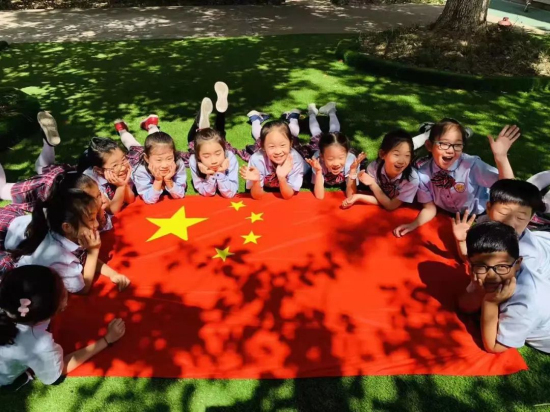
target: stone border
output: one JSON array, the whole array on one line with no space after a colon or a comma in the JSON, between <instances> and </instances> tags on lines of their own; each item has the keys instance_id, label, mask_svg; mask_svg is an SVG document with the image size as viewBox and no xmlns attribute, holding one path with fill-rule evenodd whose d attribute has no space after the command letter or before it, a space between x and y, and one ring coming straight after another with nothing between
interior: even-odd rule
<instances>
[{"instance_id":1,"label":"stone border","mask_svg":"<svg viewBox=\"0 0 550 412\"><path fill-rule=\"evenodd\" d=\"M530 92L535 91L550 92L550 77L525 77L479 76L469 75L416 67L392 61L385 60L368 55L359 51L359 43L355 40L346 39L339 42L336 51L336 56L348 65L374 74L401 80L456 89L471 90L480 90L498 92Z\"/></svg>"}]
</instances>

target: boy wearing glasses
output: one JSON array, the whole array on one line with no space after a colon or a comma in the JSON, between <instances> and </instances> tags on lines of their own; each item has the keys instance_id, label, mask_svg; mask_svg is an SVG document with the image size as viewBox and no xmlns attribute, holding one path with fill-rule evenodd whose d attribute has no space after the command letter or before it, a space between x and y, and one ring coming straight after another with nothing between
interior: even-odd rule
<instances>
[{"instance_id":1,"label":"boy wearing glasses","mask_svg":"<svg viewBox=\"0 0 550 412\"><path fill-rule=\"evenodd\" d=\"M502 352L512 347L519 348L527 344L543 352L550 353L550 306L546 303L550 292L550 283L534 276L526 265L521 265L522 261L517 234L512 227L500 222L491 221L477 224L468 231L467 238L468 260L470 268L471 283L459 298L459 308L466 312L474 312L481 309L481 331L484 347L489 352L495 353Z\"/></svg>"},{"instance_id":2,"label":"boy wearing glasses","mask_svg":"<svg viewBox=\"0 0 550 412\"><path fill-rule=\"evenodd\" d=\"M431 154L431 159L420 167L418 174L420 182L417 197L418 201L423 204L423 208L417 217L413 222L400 226L393 231L396 236L400 237L430 221L436 216L438 207L452 214L468 211L477 214L485 213L485 206L489 198L489 189L498 179L514 179L514 174L508 158L508 152L513 143L520 137L520 130L515 126L505 126L496 139L489 137L490 146L495 160L496 168L485 163L478 157L463 153L467 137L467 131L460 123L452 119L444 119L432 126L428 140L425 144L427 149Z\"/></svg>"}]
</instances>

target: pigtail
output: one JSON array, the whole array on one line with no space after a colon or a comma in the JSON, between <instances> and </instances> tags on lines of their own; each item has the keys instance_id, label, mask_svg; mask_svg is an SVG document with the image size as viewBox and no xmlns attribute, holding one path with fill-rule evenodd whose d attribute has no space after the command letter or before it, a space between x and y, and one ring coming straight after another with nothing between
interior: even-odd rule
<instances>
[{"instance_id":1,"label":"pigtail","mask_svg":"<svg viewBox=\"0 0 550 412\"><path fill-rule=\"evenodd\" d=\"M121 148L115 140L109 138L93 137L90 142L88 147L80 157L78 162L77 171L80 174L89 168L98 167L103 167L104 157L108 154Z\"/></svg>"},{"instance_id":2,"label":"pigtail","mask_svg":"<svg viewBox=\"0 0 550 412\"><path fill-rule=\"evenodd\" d=\"M385 162L382 158L379 158L378 160L378 164L376 172L376 177L378 182L381 182L382 180L382 170L384 166ZM366 173L366 170L365 171Z\"/></svg>"},{"instance_id":3,"label":"pigtail","mask_svg":"<svg viewBox=\"0 0 550 412\"><path fill-rule=\"evenodd\" d=\"M25 239L18 245L16 249L10 252L15 260L24 255L32 255L45 238L49 230L48 223L44 211L48 202L38 200L32 213L32 219L25 231Z\"/></svg>"}]
</instances>

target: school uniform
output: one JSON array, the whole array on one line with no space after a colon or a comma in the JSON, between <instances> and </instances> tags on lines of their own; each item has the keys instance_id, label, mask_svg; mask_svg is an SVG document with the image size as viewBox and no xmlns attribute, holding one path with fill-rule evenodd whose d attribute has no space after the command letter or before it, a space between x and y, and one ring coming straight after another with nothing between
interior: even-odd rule
<instances>
[{"instance_id":1,"label":"school uniform","mask_svg":"<svg viewBox=\"0 0 550 412\"><path fill-rule=\"evenodd\" d=\"M18 331L14 345L8 345L0 346L0 386L8 385L13 382L29 368L32 369L36 377L43 383L48 385L54 383L61 377L64 367L63 354L63 350L60 345L54 342L52 335L47 329L49 325L49 321L45 321L33 326L15 324Z\"/></svg>"},{"instance_id":2,"label":"school uniform","mask_svg":"<svg viewBox=\"0 0 550 412\"><path fill-rule=\"evenodd\" d=\"M9 250L11 249L6 247L5 243L9 228L11 224L16 218L27 215L26 211L18 205L12 204L0 208L0 275L15 267L15 262ZM25 226L24 230L26 230Z\"/></svg>"},{"instance_id":3,"label":"school uniform","mask_svg":"<svg viewBox=\"0 0 550 412\"><path fill-rule=\"evenodd\" d=\"M497 342L508 347L519 348L527 344L543 352L550 353L550 308L547 303L550 295L550 282L541 280L529 270L527 266L522 265L521 270L516 275L517 281L514 295L508 300L500 304L498 327Z\"/></svg>"},{"instance_id":4,"label":"school uniform","mask_svg":"<svg viewBox=\"0 0 550 412\"><path fill-rule=\"evenodd\" d=\"M433 159L423 165L417 172L420 180L417 198L420 203L434 202L437 206L451 213L462 213L466 210L479 215L485 212L486 204L489 199L489 189L499 178L498 170L484 162L477 156L462 154L458 160L447 170L443 170L436 165Z\"/></svg>"},{"instance_id":5,"label":"school uniform","mask_svg":"<svg viewBox=\"0 0 550 412\"><path fill-rule=\"evenodd\" d=\"M346 182L346 180L349 175L351 166L356 159L355 155L351 153L348 153L344 167L342 171L337 175L335 175L327 169L323 159L320 160L322 171L323 177L324 175L325 186L339 186ZM312 177L311 181L314 185L316 177L316 173L315 169L312 169ZM320 151L316 151L313 155L313 159L319 159L320 155Z\"/></svg>"},{"instance_id":6,"label":"school uniform","mask_svg":"<svg viewBox=\"0 0 550 412\"><path fill-rule=\"evenodd\" d=\"M112 200L116 192L117 186L108 182L104 177L98 174L91 166L82 173L93 179L97 184L101 193L105 196L110 200Z\"/></svg>"},{"instance_id":7,"label":"school uniform","mask_svg":"<svg viewBox=\"0 0 550 412\"><path fill-rule=\"evenodd\" d=\"M550 282L550 233L546 232L533 232L528 229L526 229L520 237L519 240L520 254L523 258L522 265L528 267L530 272L536 277L541 280Z\"/></svg>"},{"instance_id":8,"label":"school uniform","mask_svg":"<svg viewBox=\"0 0 550 412\"><path fill-rule=\"evenodd\" d=\"M260 174L260 183L261 187L272 188L279 188L279 182L276 173L275 167L267 156L264 150L260 150L252 155L249 160L248 167L253 167L257 168ZM286 179L291 188L295 191L299 191L302 185L304 172L307 168L307 165L302 157L295 149L291 149L290 153L292 156L292 168ZM247 180L246 185L246 189L251 189L253 184L252 181Z\"/></svg>"},{"instance_id":9,"label":"school uniform","mask_svg":"<svg viewBox=\"0 0 550 412\"><path fill-rule=\"evenodd\" d=\"M221 173L218 172L207 176L201 173L198 167L196 157L194 154L189 157L189 167L191 171L193 185L198 193L204 196L214 196L218 190L220 195L226 198L230 198L234 197L238 190L239 184L238 178L239 172L239 165L236 157L232 152L227 150L224 154L229 161L229 166L227 170Z\"/></svg>"},{"instance_id":10,"label":"school uniform","mask_svg":"<svg viewBox=\"0 0 550 412\"><path fill-rule=\"evenodd\" d=\"M138 193L147 204L152 204L157 203L164 191L162 190L157 191L153 186L154 178L148 170L146 164L139 164L132 174L132 180L133 180ZM185 166L183 160L177 158L176 165L176 172L172 179L174 184L174 186L170 189L164 189L171 197L176 199L185 197L186 183L187 179Z\"/></svg>"},{"instance_id":11,"label":"school uniform","mask_svg":"<svg viewBox=\"0 0 550 412\"><path fill-rule=\"evenodd\" d=\"M72 293L76 293L83 289L85 285L82 273L87 254L85 250L75 243L64 237L56 233L50 231L34 252L30 255L21 256L17 262L16 267L28 265L37 265L50 267L60 275L68 292ZM5 241L5 249L12 250L16 249L25 238L25 231L32 219L32 215L25 215L14 219L9 226Z\"/></svg>"},{"instance_id":12,"label":"school uniform","mask_svg":"<svg viewBox=\"0 0 550 412\"><path fill-rule=\"evenodd\" d=\"M411 169L411 173L408 180L404 178L402 173L391 180L387 175L384 166L382 166L379 179L378 172L379 161L373 161L367 166L366 173L367 173L376 180L376 182L383 192L391 199L397 198L404 203L412 203L414 200L418 190L419 184L419 179L417 171L413 168Z\"/></svg>"}]
</instances>

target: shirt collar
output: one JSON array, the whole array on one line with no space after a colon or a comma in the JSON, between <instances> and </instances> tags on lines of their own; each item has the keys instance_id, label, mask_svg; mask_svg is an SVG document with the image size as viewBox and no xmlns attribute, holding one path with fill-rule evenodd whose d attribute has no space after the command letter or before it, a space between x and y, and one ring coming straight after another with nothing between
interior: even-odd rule
<instances>
[{"instance_id":1,"label":"shirt collar","mask_svg":"<svg viewBox=\"0 0 550 412\"><path fill-rule=\"evenodd\" d=\"M65 237L54 232L50 232L51 236L57 241L66 249L72 253L73 252L80 248L80 246Z\"/></svg>"},{"instance_id":2,"label":"shirt collar","mask_svg":"<svg viewBox=\"0 0 550 412\"><path fill-rule=\"evenodd\" d=\"M402 178L402 173L401 173L396 177L393 179L391 179L387 176L384 165L381 169L381 174L385 176L388 180L389 181L392 183ZM379 166L379 164L377 164L376 167L377 169Z\"/></svg>"}]
</instances>

